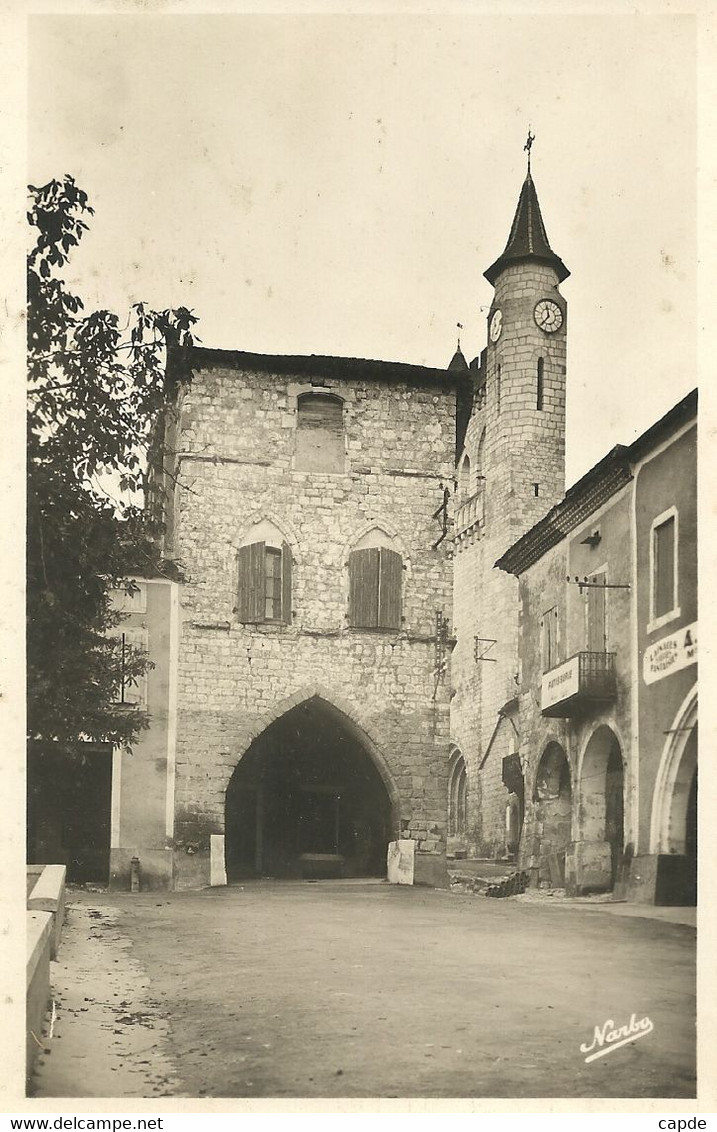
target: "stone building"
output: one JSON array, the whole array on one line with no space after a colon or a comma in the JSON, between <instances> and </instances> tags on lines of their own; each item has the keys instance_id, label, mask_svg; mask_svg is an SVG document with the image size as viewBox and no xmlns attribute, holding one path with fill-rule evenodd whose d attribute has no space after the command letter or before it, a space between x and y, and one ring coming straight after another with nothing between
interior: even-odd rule
<instances>
[{"instance_id":1,"label":"stone building","mask_svg":"<svg viewBox=\"0 0 717 1132\"><path fill-rule=\"evenodd\" d=\"M154 857L147 857L146 882L190 886L248 875L384 875L389 840L414 840L416 882L445 884L447 760L449 741L448 621L451 613L451 565L446 503L467 413L468 383L464 373L391 363L326 357L289 357L194 349L178 381L173 411L164 423L166 530L164 554L181 569L173 660L176 678L173 756L166 763L167 828L171 874L158 875ZM115 882L126 885L129 855L143 856L140 828L157 788L122 794L122 809L137 834L116 855Z\"/></svg>"},{"instance_id":2,"label":"stone building","mask_svg":"<svg viewBox=\"0 0 717 1132\"><path fill-rule=\"evenodd\" d=\"M503 554L497 566L519 578L519 689L516 714L517 746L512 773L525 781L525 812L519 860L537 883L564 885L574 894L615 889L630 899L662 903L694 903L696 896L697 685L696 396L693 392L629 447L617 446L566 493L565 497Z\"/></svg>"},{"instance_id":3,"label":"stone building","mask_svg":"<svg viewBox=\"0 0 717 1132\"><path fill-rule=\"evenodd\" d=\"M563 495L564 485L567 303L558 288L570 273L549 245L530 168L522 188L505 250L484 274L495 290L487 318L487 346L469 368L474 385L474 404L456 471L457 493L454 520L454 620L457 642L453 656L452 679L454 694L451 706L450 848L488 857L501 857L517 848L515 839L523 804L523 787L515 755L518 744L518 599L516 579L493 569L496 560ZM510 794L513 808L513 832L506 831L506 800ZM469 370L460 352L450 368Z\"/></svg>"},{"instance_id":4,"label":"stone building","mask_svg":"<svg viewBox=\"0 0 717 1132\"><path fill-rule=\"evenodd\" d=\"M154 665L138 695L152 722L130 752L97 750L86 794L92 807L73 802L72 845L88 830L98 847L83 875L127 888L133 858L139 858L143 887L191 887L249 876L385 875L388 842L412 843L417 883L445 884L447 852L521 861L536 879L582 891L621 884L639 899L669 899L693 886L696 788L694 401L688 400L628 449L617 448L564 495L567 305L559 287L570 274L548 240L529 163L505 249L484 274L495 290L487 316L487 346L469 366L459 347L447 370L361 359L264 355L207 349L169 352L173 404L157 428L153 496L166 524L163 553L177 581L141 578L124 627L126 642L146 646ZM41 782L32 816L36 860L59 860L72 851L46 829ZM654 572L671 547L675 556L671 583Z\"/></svg>"}]
</instances>

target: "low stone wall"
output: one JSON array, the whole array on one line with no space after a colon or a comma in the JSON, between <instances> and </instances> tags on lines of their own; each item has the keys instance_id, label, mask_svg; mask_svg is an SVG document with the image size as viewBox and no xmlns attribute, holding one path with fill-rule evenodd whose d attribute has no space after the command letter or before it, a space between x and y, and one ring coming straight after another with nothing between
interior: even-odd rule
<instances>
[{"instance_id":1,"label":"low stone wall","mask_svg":"<svg viewBox=\"0 0 717 1132\"><path fill-rule=\"evenodd\" d=\"M27 911L26 1010L26 1079L29 1083L37 1056L41 1048L43 1026L50 995L50 960L53 942L53 914L45 911Z\"/></svg>"},{"instance_id":2,"label":"low stone wall","mask_svg":"<svg viewBox=\"0 0 717 1132\"><path fill-rule=\"evenodd\" d=\"M55 959L59 949L65 912L66 865L46 865L41 867L41 871L27 899L27 910L34 912L46 912L52 915L51 959ZM28 866L28 876L32 875L39 866Z\"/></svg>"}]
</instances>

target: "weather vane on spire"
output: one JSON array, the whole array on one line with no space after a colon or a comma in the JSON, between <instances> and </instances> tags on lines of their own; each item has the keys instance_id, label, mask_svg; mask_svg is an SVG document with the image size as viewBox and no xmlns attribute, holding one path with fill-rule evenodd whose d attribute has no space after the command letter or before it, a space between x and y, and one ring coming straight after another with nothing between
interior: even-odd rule
<instances>
[{"instance_id":1,"label":"weather vane on spire","mask_svg":"<svg viewBox=\"0 0 717 1132\"><path fill-rule=\"evenodd\" d=\"M531 151L532 145L535 139L535 135L532 135L531 130L529 125L528 135L526 143L523 150L528 152L528 159L527 168L528 174L530 174L531 168Z\"/></svg>"},{"instance_id":2,"label":"weather vane on spire","mask_svg":"<svg viewBox=\"0 0 717 1132\"><path fill-rule=\"evenodd\" d=\"M457 348L460 352L461 346L460 333L457 339ZM463 330L463 324L457 322L456 326L459 331Z\"/></svg>"}]
</instances>

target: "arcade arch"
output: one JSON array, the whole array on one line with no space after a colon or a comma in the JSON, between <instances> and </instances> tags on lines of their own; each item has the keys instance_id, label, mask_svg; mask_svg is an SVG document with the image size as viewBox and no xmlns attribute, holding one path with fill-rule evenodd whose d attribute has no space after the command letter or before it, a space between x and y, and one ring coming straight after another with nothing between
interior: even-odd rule
<instances>
[{"instance_id":1,"label":"arcade arch","mask_svg":"<svg viewBox=\"0 0 717 1132\"><path fill-rule=\"evenodd\" d=\"M608 725L602 723L591 735L586 745L581 762L579 780L578 833L581 841L591 843L605 843L609 848L609 864L606 856L605 863L605 887L613 888L618 878L623 857L624 845L624 767L620 744L616 735Z\"/></svg>"},{"instance_id":2,"label":"arcade arch","mask_svg":"<svg viewBox=\"0 0 717 1132\"><path fill-rule=\"evenodd\" d=\"M225 856L228 881L254 876L290 877L311 876L385 876L387 846L396 826L395 791L385 782L386 766L377 758L372 741L343 711L317 695L295 704L268 724L247 748L233 772L225 793Z\"/></svg>"}]
</instances>

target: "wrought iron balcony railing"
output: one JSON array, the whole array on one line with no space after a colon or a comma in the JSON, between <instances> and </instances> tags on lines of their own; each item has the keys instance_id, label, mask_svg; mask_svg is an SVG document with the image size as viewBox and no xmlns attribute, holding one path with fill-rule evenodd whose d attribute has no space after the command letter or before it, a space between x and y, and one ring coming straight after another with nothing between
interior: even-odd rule
<instances>
[{"instance_id":1,"label":"wrought iron balcony railing","mask_svg":"<svg viewBox=\"0 0 717 1132\"><path fill-rule=\"evenodd\" d=\"M592 703L609 702L615 699L617 692L615 668L615 653L582 651L542 675L541 708L543 716L567 717L579 712Z\"/></svg>"}]
</instances>

